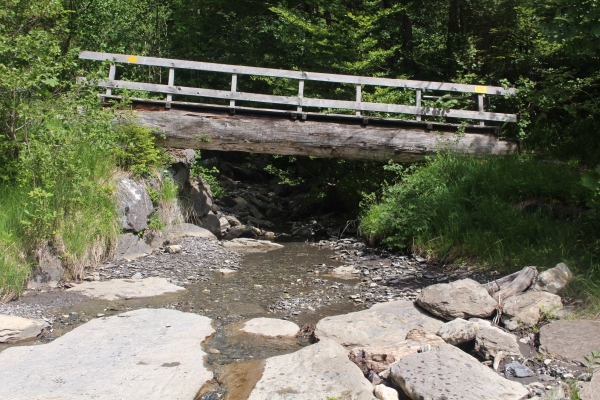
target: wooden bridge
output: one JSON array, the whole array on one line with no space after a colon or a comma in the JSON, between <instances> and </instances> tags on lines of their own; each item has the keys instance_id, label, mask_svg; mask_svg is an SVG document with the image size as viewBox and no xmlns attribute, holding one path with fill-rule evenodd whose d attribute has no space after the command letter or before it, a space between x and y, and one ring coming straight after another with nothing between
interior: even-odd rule
<instances>
[{"instance_id":1,"label":"wooden bridge","mask_svg":"<svg viewBox=\"0 0 600 400\"><path fill-rule=\"evenodd\" d=\"M486 96L515 95L515 89L489 86L329 74L253 67L84 51L79 54L81 59L110 62L108 80L97 83L107 91L101 96L107 101L121 99L123 95L112 91L123 89L161 94L163 99L129 98L133 103L138 123L161 132L157 136L158 144L167 147L235 151L289 155L302 155L371 160L417 161L441 148L481 155L485 154L506 155L518 151L518 142L499 138L500 124L517 121L516 115L484 111ZM238 78L242 75L292 79L298 80L298 93L295 97L238 91ZM223 73L231 75L231 90L219 90L175 85L175 69ZM117 79L117 64L129 64L168 68L168 84L134 82ZM353 101L304 97L305 83L310 81L355 85L357 95ZM364 86L388 87L415 91L415 105L375 103L362 101ZM450 99L475 103L476 110L436 108L424 106L422 101L431 102L436 99ZM196 98L227 100L229 104L209 104L188 100ZM261 107L262 104L270 104L278 108ZM401 118L390 118L388 114L396 114Z\"/></svg>"}]
</instances>

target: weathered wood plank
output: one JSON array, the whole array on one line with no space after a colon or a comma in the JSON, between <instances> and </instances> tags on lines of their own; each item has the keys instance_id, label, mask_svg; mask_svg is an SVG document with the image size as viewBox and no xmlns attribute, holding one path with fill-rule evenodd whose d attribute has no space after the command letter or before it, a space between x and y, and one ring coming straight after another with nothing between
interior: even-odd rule
<instances>
[{"instance_id":1,"label":"weathered wood plank","mask_svg":"<svg viewBox=\"0 0 600 400\"><path fill-rule=\"evenodd\" d=\"M365 126L355 123L311 121L304 121L264 116L239 114L232 116L225 113L188 111L179 109L172 109L168 111L137 111L135 122L162 132L165 136L157 135L158 144L165 147L188 148L227 151L239 151L285 155L300 155L351 159L408 162L418 161L442 148L479 155L489 154L496 155L507 155L518 151L518 143L499 140L494 134L466 133L460 136L454 134L451 126L444 131L427 131L418 125L410 126L384 126L372 124Z\"/></svg>"},{"instance_id":2,"label":"weathered wood plank","mask_svg":"<svg viewBox=\"0 0 600 400\"><path fill-rule=\"evenodd\" d=\"M475 93L494 95L514 95L516 92L514 88L509 88L452 83L367 77L285 70L213 63L180 60L97 52L81 51L79 57L83 59L101 61L111 61L129 64L145 65L206 71L259 76L269 76L273 77L326 82L371 85L379 86L433 90L456 92Z\"/></svg>"},{"instance_id":3,"label":"weathered wood plank","mask_svg":"<svg viewBox=\"0 0 600 400\"><path fill-rule=\"evenodd\" d=\"M294 97L281 96L208 89L185 87L115 80L106 82L98 82L99 86L116 89L121 88L161 93L186 95L232 100L260 102L296 106L303 106L323 108L351 109L359 111L369 111L406 114L453 118L471 119L504 122L517 122L517 115L464 110L440 109L436 108L364 102Z\"/></svg>"}]
</instances>

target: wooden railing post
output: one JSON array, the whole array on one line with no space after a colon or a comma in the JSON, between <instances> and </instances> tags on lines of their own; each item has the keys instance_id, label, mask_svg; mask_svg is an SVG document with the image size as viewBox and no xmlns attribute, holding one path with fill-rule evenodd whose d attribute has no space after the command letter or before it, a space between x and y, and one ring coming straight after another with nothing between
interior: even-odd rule
<instances>
[{"instance_id":1,"label":"wooden railing post","mask_svg":"<svg viewBox=\"0 0 600 400\"><path fill-rule=\"evenodd\" d=\"M478 97L478 108L479 112L484 112L484 96L483 94L479 94ZM481 126L485 126L485 124L484 120L480 120L479 125Z\"/></svg>"},{"instance_id":2,"label":"wooden railing post","mask_svg":"<svg viewBox=\"0 0 600 400\"><path fill-rule=\"evenodd\" d=\"M116 66L115 64L111 64L110 66L108 79L110 80L108 81L112 81L115 79L116 73ZM111 96L112 94L112 90L111 88L107 88L106 91L106 96Z\"/></svg>"},{"instance_id":3,"label":"wooden railing post","mask_svg":"<svg viewBox=\"0 0 600 400\"><path fill-rule=\"evenodd\" d=\"M173 87L174 85L174 80L175 72L174 68L170 68L169 71L168 82L168 86ZM171 94L167 94L166 99L166 103L165 108L169 109L171 108L172 96Z\"/></svg>"},{"instance_id":4,"label":"wooden railing post","mask_svg":"<svg viewBox=\"0 0 600 400\"><path fill-rule=\"evenodd\" d=\"M417 89L416 92L416 107L420 108L422 105L422 91L421 89ZM417 114L416 119L416 121L421 121L422 119L421 115L419 114Z\"/></svg>"},{"instance_id":5,"label":"wooden railing post","mask_svg":"<svg viewBox=\"0 0 600 400\"><path fill-rule=\"evenodd\" d=\"M302 104L302 100L304 96L304 86L305 82L302 78L302 80L299 80L299 84L298 97L300 99L300 103L301 105ZM297 107L297 113L300 114L302 113L302 106L300 105Z\"/></svg>"},{"instance_id":6,"label":"wooden railing post","mask_svg":"<svg viewBox=\"0 0 600 400\"><path fill-rule=\"evenodd\" d=\"M361 116L360 105L361 107L362 97L362 87L360 84L356 86L356 99L357 105L359 108L356 112L356 116Z\"/></svg>"},{"instance_id":7,"label":"wooden railing post","mask_svg":"<svg viewBox=\"0 0 600 400\"><path fill-rule=\"evenodd\" d=\"M237 74L233 73L235 74L232 74L231 91L232 93L236 93L237 91ZM236 103L235 100L230 100L230 112L231 114L235 114L235 107Z\"/></svg>"}]
</instances>

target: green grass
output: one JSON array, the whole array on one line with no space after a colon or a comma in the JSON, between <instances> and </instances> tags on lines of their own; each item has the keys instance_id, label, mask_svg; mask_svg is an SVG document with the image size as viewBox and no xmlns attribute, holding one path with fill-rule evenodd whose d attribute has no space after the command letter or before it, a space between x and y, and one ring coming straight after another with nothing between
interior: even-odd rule
<instances>
[{"instance_id":1,"label":"green grass","mask_svg":"<svg viewBox=\"0 0 600 400\"><path fill-rule=\"evenodd\" d=\"M578 276L573 286L578 294L586 294L591 301L600 306L600 291L597 286L600 281L600 230L596 221L584 214L578 218L556 218L548 207L530 207L534 201L582 210L592 192L581 186L581 177L574 168L563 164L544 163L528 157L486 158L465 157L441 154L435 158L403 175L401 183L384 189L380 199L367 205L363 211L361 231L373 240L391 248L404 249L446 262L469 263L500 270L507 273L532 264L543 270L564 261Z\"/></svg>"}]
</instances>

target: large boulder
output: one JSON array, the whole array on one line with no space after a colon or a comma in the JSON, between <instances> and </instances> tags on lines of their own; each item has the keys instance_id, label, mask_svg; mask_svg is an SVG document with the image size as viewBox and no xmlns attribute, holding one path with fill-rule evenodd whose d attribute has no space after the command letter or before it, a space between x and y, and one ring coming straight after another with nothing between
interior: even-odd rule
<instances>
[{"instance_id":1,"label":"large boulder","mask_svg":"<svg viewBox=\"0 0 600 400\"><path fill-rule=\"evenodd\" d=\"M496 308L496 302L482 285L471 279L465 279L446 284L437 284L424 288L417 298L417 304L433 314L438 316L447 320L452 320L456 318L462 318L466 319L471 317L484 318L491 316Z\"/></svg>"},{"instance_id":2,"label":"large boulder","mask_svg":"<svg viewBox=\"0 0 600 400\"><path fill-rule=\"evenodd\" d=\"M149 244L137 235L132 233L127 233L119 236L118 238L115 255L117 260L134 260L152 253L153 249Z\"/></svg>"},{"instance_id":3,"label":"large boulder","mask_svg":"<svg viewBox=\"0 0 600 400\"><path fill-rule=\"evenodd\" d=\"M588 320L575 320L569 321L565 320L563 321L556 321L544 326L540 330L540 349L542 352L558 356L565 359L585 363L584 357L590 357L591 353L600 350L600 321Z\"/></svg>"},{"instance_id":4,"label":"large boulder","mask_svg":"<svg viewBox=\"0 0 600 400\"><path fill-rule=\"evenodd\" d=\"M237 251L250 253L257 252L265 252L280 249L284 247L283 245L275 243L270 241L245 238L239 238L229 241L225 241L221 242L222 246L227 250L233 251Z\"/></svg>"},{"instance_id":5,"label":"large boulder","mask_svg":"<svg viewBox=\"0 0 600 400\"><path fill-rule=\"evenodd\" d=\"M573 277L573 274L567 266L563 263L559 263L553 268L547 270L539 274L536 289L554 294L556 294L569 284Z\"/></svg>"},{"instance_id":6,"label":"large boulder","mask_svg":"<svg viewBox=\"0 0 600 400\"><path fill-rule=\"evenodd\" d=\"M365 400L374 400L372 385L362 374L359 368L348 359L346 350L340 345L334 341L325 339L316 344L304 348L294 353L266 359L263 375L250 393L249 400L284 400L326 399L331 398Z\"/></svg>"},{"instance_id":7,"label":"large boulder","mask_svg":"<svg viewBox=\"0 0 600 400\"><path fill-rule=\"evenodd\" d=\"M532 327L538 323L544 312L551 315L562 308L562 302L559 296L547 292L529 291L508 298L504 301L502 321L505 327L510 330L515 330L521 327Z\"/></svg>"},{"instance_id":8,"label":"large boulder","mask_svg":"<svg viewBox=\"0 0 600 400\"><path fill-rule=\"evenodd\" d=\"M479 329L476 335L474 352L483 358L489 360L493 360L500 351L505 355L512 355L521 356L521 352L515 335L508 333L497 327L492 325L489 321L474 319L470 322L475 322L479 325Z\"/></svg>"},{"instance_id":9,"label":"large boulder","mask_svg":"<svg viewBox=\"0 0 600 400\"><path fill-rule=\"evenodd\" d=\"M47 325L46 323L34 320L13 316L0 314L0 343L15 343L31 339L36 338Z\"/></svg>"},{"instance_id":10,"label":"large boulder","mask_svg":"<svg viewBox=\"0 0 600 400\"><path fill-rule=\"evenodd\" d=\"M430 349L433 346L437 346L445 342L436 335L415 329L408 332L405 340L393 345L377 347L357 347L350 350L349 357L361 370L366 377L372 371L377 374L389 368L390 365L406 356Z\"/></svg>"},{"instance_id":11,"label":"large boulder","mask_svg":"<svg viewBox=\"0 0 600 400\"><path fill-rule=\"evenodd\" d=\"M107 318L95 319L45 345L8 348L0 354L0 399L157 399L193 399L204 384L211 380L213 375L205 366L201 343L214 332L209 318L190 313L163 309L142 309Z\"/></svg>"},{"instance_id":12,"label":"large boulder","mask_svg":"<svg viewBox=\"0 0 600 400\"><path fill-rule=\"evenodd\" d=\"M345 346L358 347L382 347L394 345L404 341L408 332L414 329L420 329L430 333L436 333L443 324L443 322L416 307L412 301L401 300L373 305L370 309L343 315L334 316L325 318L318 322L315 329L315 336L319 339L332 339Z\"/></svg>"},{"instance_id":13,"label":"large boulder","mask_svg":"<svg viewBox=\"0 0 600 400\"><path fill-rule=\"evenodd\" d=\"M136 232L140 232L148 227L147 223L148 217L154 209L153 205L145 185L143 183L137 182L131 179L122 179L117 182L117 189L118 207L120 218L119 219L122 229L129 230Z\"/></svg>"},{"instance_id":14,"label":"large boulder","mask_svg":"<svg viewBox=\"0 0 600 400\"><path fill-rule=\"evenodd\" d=\"M268 337L279 337L294 338L300 329L298 325L290 321L272 318L255 318L246 322L240 331L251 334Z\"/></svg>"},{"instance_id":15,"label":"large boulder","mask_svg":"<svg viewBox=\"0 0 600 400\"><path fill-rule=\"evenodd\" d=\"M61 259L48 247L44 247L38 252L37 256L38 266L33 271L32 276L28 284L28 289L37 289L44 286L55 288L60 280L62 279L64 272L64 267Z\"/></svg>"},{"instance_id":16,"label":"large boulder","mask_svg":"<svg viewBox=\"0 0 600 400\"><path fill-rule=\"evenodd\" d=\"M116 279L105 281L100 281L84 282L66 290L72 292L78 292L89 297L98 298L106 300L126 299L148 297L156 296L168 293L172 293L187 290L171 283L165 278L151 277L144 279Z\"/></svg>"},{"instance_id":17,"label":"large boulder","mask_svg":"<svg viewBox=\"0 0 600 400\"><path fill-rule=\"evenodd\" d=\"M211 211L210 210L207 214L199 219L199 223L202 228L206 229L212 233L217 236L221 236L221 223L218 216Z\"/></svg>"},{"instance_id":18,"label":"large boulder","mask_svg":"<svg viewBox=\"0 0 600 400\"><path fill-rule=\"evenodd\" d=\"M392 382L399 387L412 399L450 399L473 400L520 400L529 396L529 391L522 384L505 379L489 368L483 365L475 358L455 347L447 344L443 344L428 351L415 354L405 357L391 366L390 375Z\"/></svg>"},{"instance_id":19,"label":"large boulder","mask_svg":"<svg viewBox=\"0 0 600 400\"><path fill-rule=\"evenodd\" d=\"M213 203L213 196L209 184L201 177L188 179L188 185L186 185L186 196L189 199L193 213L193 217L200 218L207 214L212 209Z\"/></svg>"},{"instance_id":20,"label":"large boulder","mask_svg":"<svg viewBox=\"0 0 600 400\"><path fill-rule=\"evenodd\" d=\"M443 325L437 333L446 343L453 345L459 345L474 340L479 329L479 324L476 322L467 321L461 318L458 318Z\"/></svg>"}]
</instances>

